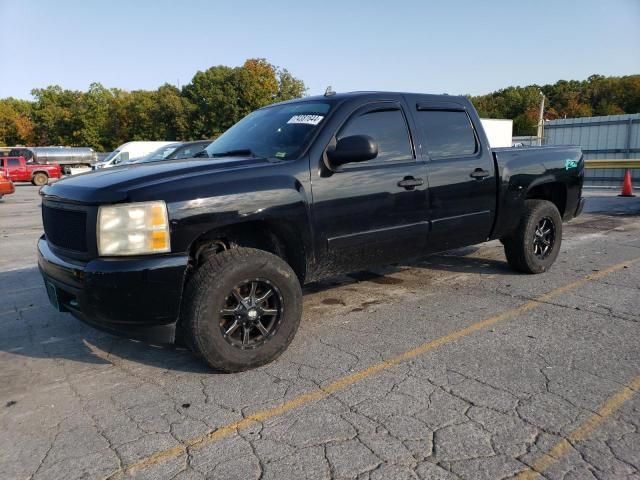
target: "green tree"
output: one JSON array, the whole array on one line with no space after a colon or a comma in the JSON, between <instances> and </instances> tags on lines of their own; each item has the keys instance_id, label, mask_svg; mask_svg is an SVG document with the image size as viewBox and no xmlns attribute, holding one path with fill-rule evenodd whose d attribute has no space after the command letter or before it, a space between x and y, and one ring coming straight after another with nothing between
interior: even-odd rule
<instances>
[{"instance_id":1,"label":"green tree","mask_svg":"<svg viewBox=\"0 0 640 480\"><path fill-rule=\"evenodd\" d=\"M274 102L278 93L278 80L276 74L276 68L264 59L248 59L242 67L234 69L233 80L236 84L238 104L238 113L241 119L252 111Z\"/></svg>"},{"instance_id":2,"label":"green tree","mask_svg":"<svg viewBox=\"0 0 640 480\"><path fill-rule=\"evenodd\" d=\"M238 95L234 79L234 68L219 65L202 72L197 72L190 83L184 87L183 93L193 106L191 118L191 129L193 138L208 138L218 135L235 122L239 118Z\"/></svg>"},{"instance_id":3,"label":"green tree","mask_svg":"<svg viewBox=\"0 0 640 480\"><path fill-rule=\"evenodd\" d=\"M215 137L252 111L274 102L302 97L306 90L303 82L292 75L288 70L275 67L263 58L248 59L241 67L214 66L205 71L196 73L192 81L181 90L167 83L152 91L137 90L130 92L118 89L108 89L98 83L93 83L86 92L67 90L56 85L32 90L33 102L10 99L0 100L0 142L8 144L22 143L34 145L82 145L105 151L111 150L120 144L132 140L184 140Z\"/></svg>"},{"instance_id":4,"label":"green tree","mask_svg":"<svg viewBox=\"0 0 640 480\"><path fill-rule=\"evenodd\" d=\"M181 94L180 90L174 86L166 84L159 88L155 94L155 105L153 109L152 116L153 123L157 126L154 132L154 137L158 139L175 140L187 140L191 138L189 119L193 106L189 100Z\"/></svg>"},{"instance_id":5,"label":"green tree","mask_svg":"<svg viewBox=\"0 0 640 480\"><path fill-rule=\"evenodd\" d=\"M72 113L78 108L81 92L65 90L58 86L50 86L43 89L35 89L31 92L35 99L33 106L33 119L35 126L35 132L36 142L41 145L59 145L72 144L73 132L81 128L81 117Z\"/></svg>"},{"instance_id":6,"label":"green tree","mask_svg":"<svg viewBox=\"0 0 640 480\"><path fill-rule=\"evenodd\" d=\"M79 128L73 132L72 136L71 143L75 145L85 145L93 148L98 151L104 151L110 146L108 138L109 120L109 109L112 99L113 93L98 83L94 83L90 85L89 90L81 95L78 102L72 106L72 115L78 118Z\"/></svg>"},{"instance_id":7,"label":"green tree","mask_svg":"<svg viewBox=\"0 0 640 480\"><path fill-rule=\"evenodd\" d=\"M568 80L561 80L552 85L519 87L511 87L484 95L470 98L482 116L497 118L509 118L514 120L514 135L532 135L536 133L536 126L538 121L539 91L543 92L546 98L545 119L580 117L640 112L640 75L635 75L620 77L606 77L599 75L592 75L586 81Z\"/></svg>"},{"instance_id":8,"label":"green tree","mask_svg":"<svg viewBox=\"0 0 640 480\"><path fill-rule=\"evenodd\" d=\"M297 98L303 95L306 90L302 81L295 78L285 69L279 69L261 58L249 59L240 67L231 68L224 66L213 67L203 72L197 72L190 84L184 87L183 92L192 105L191 116L191 127L194 138L210 138L219 135L243 117L252 111L275 102Z\"/></svg>"},{"instance_id":9,"label":"green tree","mask_svg":"<svg viewBox=\"0 0 640 480\"><path fill-rule=\"evenodd\" d=\"M0 145L9 146L19 144L32 144L35 138L34 125L31 119L31 102L10 98L0 100Z\"/></svg>"},{"instance_id":10,"label":"green tree","mask_svg":"<svg viewBox=\"0 0 640 480\"><path fill-rule=\"evenodd\" d=\"M283 101L303 97L307 90L303 81L294 77L287 69L277 69L278 85L278 92L276 97L276 101Z\"/></svg>"}]
</instances>

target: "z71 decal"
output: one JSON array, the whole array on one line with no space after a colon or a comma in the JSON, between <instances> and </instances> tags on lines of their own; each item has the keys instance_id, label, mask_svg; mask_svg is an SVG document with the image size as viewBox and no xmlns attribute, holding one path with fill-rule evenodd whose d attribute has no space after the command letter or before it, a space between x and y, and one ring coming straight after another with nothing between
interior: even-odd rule
<instances>
[{"instance_id":1,"label":"z71 decal","mask_svg":"<svg viewBox=\"0 0 640 480\"><path fill-rule=\"evenodd\" d=\"M566 159L565 162L565 169L568 170L573 168L577 168L578 164L578 161L570 159Z\"/></svg>"}]
</instances>

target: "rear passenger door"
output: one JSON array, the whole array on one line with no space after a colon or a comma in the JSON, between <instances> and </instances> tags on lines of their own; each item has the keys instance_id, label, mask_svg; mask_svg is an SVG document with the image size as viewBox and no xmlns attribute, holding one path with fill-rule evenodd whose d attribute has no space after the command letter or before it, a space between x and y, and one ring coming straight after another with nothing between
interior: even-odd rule
<instances>
[{"instance_id":1,"label":"rear passenger door","mask_svg":"<svg viewBox=\"0 0 640 480\"><path fill-rule=\"evenodd\" d=\"M464 104L453 102L415 102L413 113L420 141L420 148L423 158L427 161L431 230L427 247L427 251L438 251L482 242L486 240L490 233L495 213L496 199L496 180L492 155L487 145L480 143L485 139L476 130L472 121L472 116Z\"/></svg>"}]
</instances>

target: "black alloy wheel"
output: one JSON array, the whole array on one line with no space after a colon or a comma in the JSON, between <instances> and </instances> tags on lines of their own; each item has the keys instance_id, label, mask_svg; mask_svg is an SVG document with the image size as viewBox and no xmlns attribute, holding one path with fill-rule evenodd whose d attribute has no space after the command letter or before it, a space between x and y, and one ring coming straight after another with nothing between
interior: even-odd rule
<instances>
[{"instance_id":1,"label":"black alloy wheel","mask_svg":"<svg viewBox=\"0 0 640 480\"><path fill-rule=\"evenodd\" d=\"M217 371L236 372L251 369L271 362L284 352L293 339L300 322L302 311L302 293L299 279L288 263L272 253L247 247L235 247L209 256L191 275L186 284L181 307L181 317L178 327L180 337L192 352Z\"/></svg>"},{"instance_id":2,"label":"black alloy wheel","mask_svg":"<svg viewBox=\"0 0 640 480\"><path fill-rule=\"evenodd\" d=\"M502 238L508 263L514 270L526 273L541 273L546 271L553 265L560 251L562 239L562 217L556 205L548 200L538 199L527 199L524 203L524 211L517 228L508 235Z\"/></svg>"},{"instance_id":3,"label":"black alloy wheel","mask_svg":"<svg viewBox=\"0 0 640 480\"><path fill-rule=\"evenodd\" d=\"M277 331L283 316L283 303L282 296L278 288L266 279L257 278L251 280L247 280L234 287L225 300L225 306L220 312L220 328L226 341L237 348L246 349L251 349L259 347L271 338Z\"/></svg>"},{"instance_id":4,"label":"black alloy wheel","mask_svg":"<svg viewBox=\"0 0 640 480\"><path fill-rule=\"evenodd\" d=\"M551 218L547 217L543 217L538 223L535 229L533 243L533 249L534 253L539 259L543 259L550 255L554 247L555 241L555 226Z\"/></svg>"}]
</instances>

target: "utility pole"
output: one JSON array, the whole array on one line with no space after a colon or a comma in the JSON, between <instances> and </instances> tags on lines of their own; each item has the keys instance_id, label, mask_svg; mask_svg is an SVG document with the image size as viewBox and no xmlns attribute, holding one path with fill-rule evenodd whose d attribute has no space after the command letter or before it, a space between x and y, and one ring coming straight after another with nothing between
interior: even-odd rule
<instances>
[{"instance_id":1,"label":"utility pole","mask_svg":"<svg viewBox=\"0 0 640 480\"><path fill-rule=\"evenodd\" d=\"M545 96L540 90L541 101L540 105L539 118L537 130L538 144L541 146L543 142L544 126L544 112Z\"/></svg>"}]
</instances>

